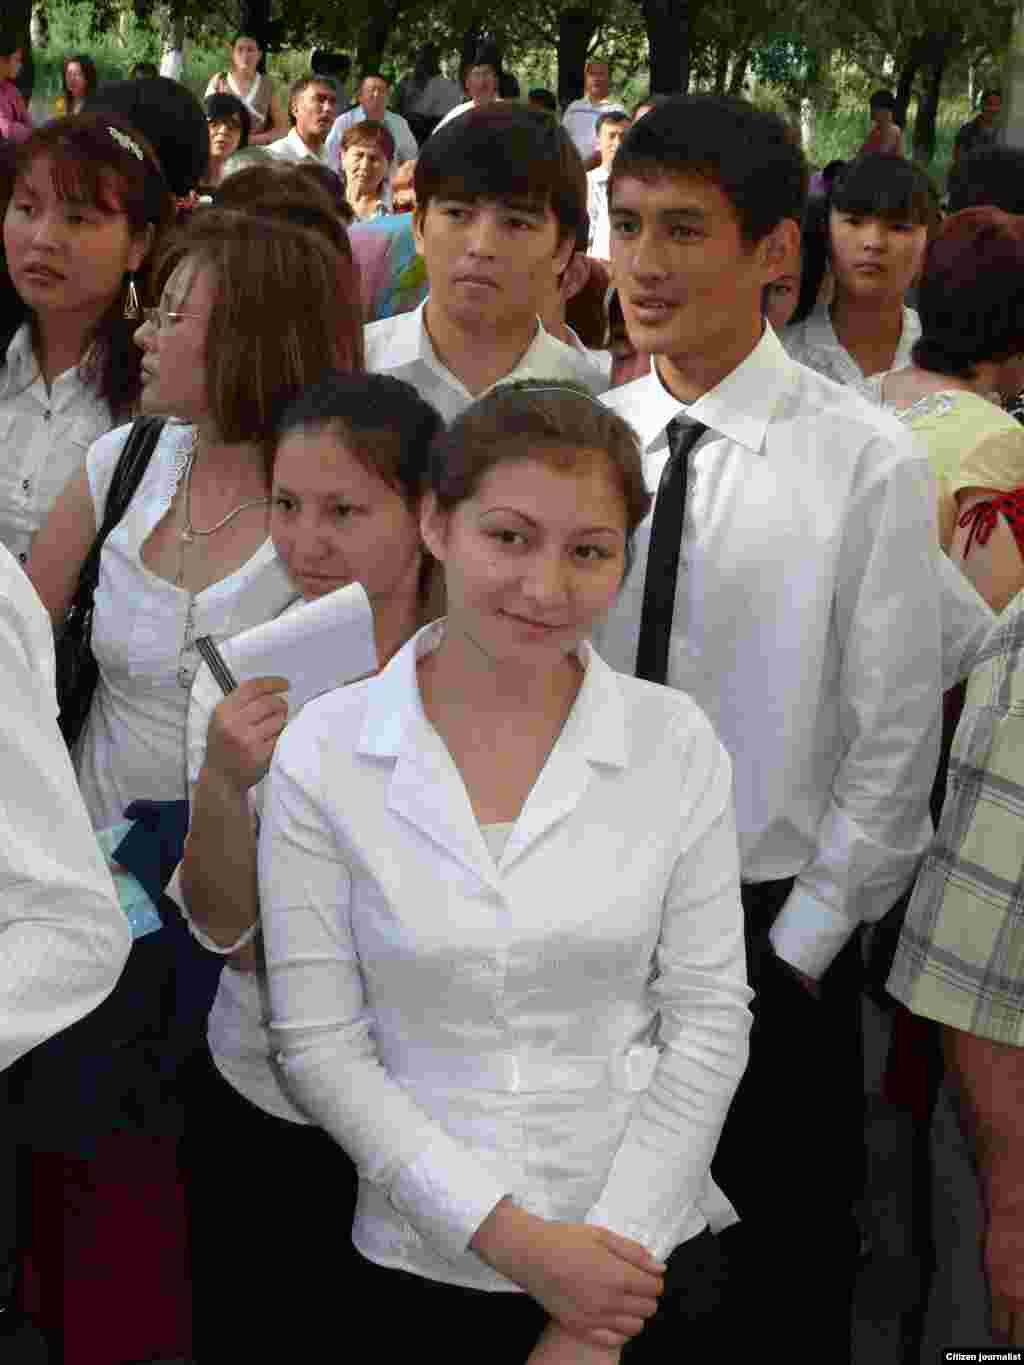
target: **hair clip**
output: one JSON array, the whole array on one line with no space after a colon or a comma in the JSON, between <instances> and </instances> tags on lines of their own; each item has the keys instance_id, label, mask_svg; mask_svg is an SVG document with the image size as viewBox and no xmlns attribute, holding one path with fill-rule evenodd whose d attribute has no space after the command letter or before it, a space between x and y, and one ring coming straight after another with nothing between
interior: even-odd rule
<instances>
[{"instance_id":1,"label":"hair clip","mask_svg":"<svg viewBox=\"0 0 1024 1365\"><path fill-rule=\"evenodd\" d=\"M137 143L127 134L112 126L108 126L107 130L111 137L121 148L135 156L140 161L144 161L144 153Z\"/></svg>"}]
</instances>

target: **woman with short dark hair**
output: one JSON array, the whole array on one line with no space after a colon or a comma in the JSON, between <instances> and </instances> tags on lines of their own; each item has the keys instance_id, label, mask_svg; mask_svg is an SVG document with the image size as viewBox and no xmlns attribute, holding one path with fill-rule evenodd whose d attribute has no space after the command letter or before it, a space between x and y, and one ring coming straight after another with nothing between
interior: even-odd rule
<instances>
[{"instance_id":1,"label":"woman with short dark hair","mask_svg":"<svg viewBox=\"0 0 1024 1365\"><path fill-rule=\"evenodd\" d=\"M245 104L235 96L227 93L214 93L205 99L205 109L210 141L210 154L207 174L202 188L209 191L215 190L220 184L225 162L233 153L248 146L251 129L251 119L249 111Z\"/></svg>"}]
</instances>

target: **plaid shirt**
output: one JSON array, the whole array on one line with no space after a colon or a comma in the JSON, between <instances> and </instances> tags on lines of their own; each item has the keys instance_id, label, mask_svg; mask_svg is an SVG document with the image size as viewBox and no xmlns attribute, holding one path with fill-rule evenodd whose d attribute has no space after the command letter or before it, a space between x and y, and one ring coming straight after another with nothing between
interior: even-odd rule
<instances>
[{"instance_id":1,"label":"plaid shirt","mask_svg":"<svg viewBox=\"0 0 1024 1365\"><path fill-rule=\"evenodd\" d=\"M911 900L888 984L889 991L915 1013L988 1040L1024 1047L1024 595L1022 591L1006 607L981 649L969 681L964 711L953 743L946 801L937 835L925 859Z\"/></svg>"}]
</instances>

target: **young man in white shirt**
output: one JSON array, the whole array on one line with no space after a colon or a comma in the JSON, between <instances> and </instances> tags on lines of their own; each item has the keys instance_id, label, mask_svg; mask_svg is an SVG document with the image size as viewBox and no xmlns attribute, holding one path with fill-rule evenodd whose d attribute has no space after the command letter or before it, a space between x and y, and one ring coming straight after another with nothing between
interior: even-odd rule
<instances>
[{"instance_id":1,"label":"young man in white shirt","mask_svg":"<svg viewBox=\"0 0 1024 1365\"><path fill-rule=\"evenodd\" d=\"M365 75L360 86L357 106L338 116L326 140L326 149L329 165L337 172L340 168L340 145L343 134L349 127L364 120L384 123L391 133L395 143L395 152L391 166L392 175L404 161L416 159L418 144L407 121L387 107L391 86L380 73L373 72Z\"/></svg>"},{"instance_id":2,"label":"young man in white shirt","mask_svg":"<svg viewBox=\"0 0 1024 1365\"><path fill-rule=\"evenodd\" d=\"M293 124L291 131L283 138L267 146L266 152L275 159L292 162L313 159L325 165L329 164L326 142L334 124L337 110L337 96L333 83L329 80L312 74L300 78L293 83L289 92L289 111Z\"/></svg>"},{"instance_id":3,"label":"young man in white shirt","mask_svg":"<svg viewBox=\"0 0 1024 1365\"><path fill-rule=\"evenodd\" d=\"M612 109L599 115L596 124L597 147L601 160L600 165L587 173L588 191L588 211L590 226L589 254L606 261L610 260L610 243L607 189L613 158L631 123L630 117L625 111Z\"/></svg>"},{"instance_id":4,"label":"young man in white shirt","mask_svg":"<svg viewBox=\"0 0 1024 1365\"><path fill-rule=\"evenodd\" d=\"M584 70L584 97L571 102L564 112L562 123L571 136L584 163L588 168L594 165L597 156L596 133L597 121L602 112L612 109L625 110L621 101L609 95L609 68L607 62L600 58L591 58L586 64Z\"/></svg>"},{"instance_id":5,"label":"young man in white shirt","mask_svg":"<svg viewBox=\"0 0 1024 1365\"><path fill-rule=\"evenodd\" d=\"M577 232L585 218L585 176L570 139L549 117L509 102L467 113L425 142L415 169L416 211L414 225L417 247L426 264L431 294L417 310L370 324L364 330L367 371L390 373L412 384L449 421L498 382L533 377L572 379L599 393L608 385L604 376L581 353L548 333L540 320L573 254Z\"/></svg>"},{"instance_id":6,"label":"young man in white shirt","mask_svg":"<svg viewBox=\"0 0 1024 1365\"><path fill-rule=\"evenodd\" d=\"M634 568L595 643L613 666L689 692L706 711L733 759L751 983L757 993L750 1065L731 1109L713 1170L743 1221L731 1231L737 1313L758 1350L784 1345L787 1359L840 1365L850 1357L850 1302L860 1244L852 1209L863 1184L863 1076L859 1035L859 924L881 918L908 885L932 834L928 806L940 739L943 609L926 466L901 425L851 392L789 359L761 315L762 292L783 270L799 234L807 168L781 120L740 101L705 96L671 98L632 126L617 154L609 185L612 265L629 334L637 349L655 356L649 374L609 393L604 401L633 423L642 439L660 532L677 509L678 576L665 563L665 538L641 527ZM688 454L684 432L706 426Z\"/></svg>"}]
</instances>

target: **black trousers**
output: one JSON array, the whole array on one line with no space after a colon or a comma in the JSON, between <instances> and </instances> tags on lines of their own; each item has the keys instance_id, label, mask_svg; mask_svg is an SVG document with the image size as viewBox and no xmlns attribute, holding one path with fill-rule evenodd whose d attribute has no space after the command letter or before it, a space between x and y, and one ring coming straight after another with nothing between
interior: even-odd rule
<instances>
[{"instance_id":1,"label":"black trousers","mask_svg":"<svg viewBox=\"0 0 1024 1365\"><path fill-rule=\"evenodd\" d=\"M524 1293L490 1292L453 1286L394 1269L380 1267L361 1258L357 1280L361 1303L381 1306L371 1315L367 1340L376 1358L386 1362L428 1358L455 1365L523 1365L549 1319L541 1306ZM628 1342L621 1353L622 1365L677 1365L683 1361L728 1358L728 1266L719 1239L706 1230L674 1250L668 1258L664 1292L657 1311L638 1336Z\"/></svg>"},{"instance_id":2,"label":"black trousers","mask_svg":"<svg viewBox=\"0 0 1024 1365\"><path fill-rule=\"evenodd\" d=\"M276 1118L244 1098L221 1076L206 1049L191 1063L186 1075L185 1132L179 1155L185 1184L193 1297L193 1359L201 1365L345 1359L354 1340L366 1345L367 1316L354 1288L354 1273L358 1257L350 1241L358 1177L350 1157L321 1129Z\"/></svg>"},{"instance_id":3,"label":"black trousers","mask_svg":"<svg viewBox=\"0 0 1024 1365\"><path fill-rule=\"evenodd\" d=\"M729 1289L745 1348L783 1352L786 1360L841 1365L850 1359L851 1306L859 1252L859 1234L853 1210L862 1192L865 1178L863 1052L860 1007L862 972L859 931L852 937L821 980L821 999L814 998L769 946L768 931L792 886L791 879L743 887L749 975L755 994L750 1061L728 1116L712 1167L714 1177L740 1213L741 1223L721 1234L731 1265Z\"/></svg>"}]
</instances>

